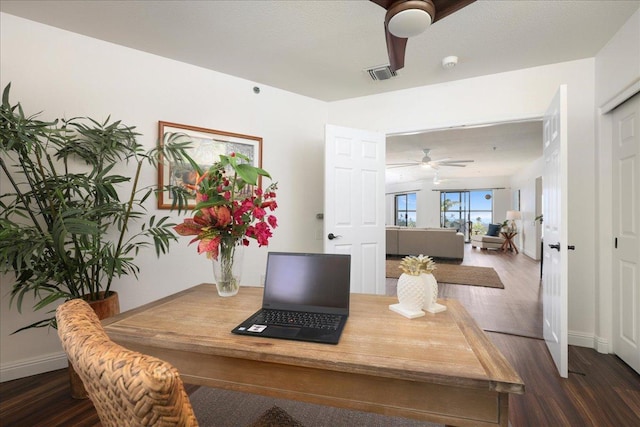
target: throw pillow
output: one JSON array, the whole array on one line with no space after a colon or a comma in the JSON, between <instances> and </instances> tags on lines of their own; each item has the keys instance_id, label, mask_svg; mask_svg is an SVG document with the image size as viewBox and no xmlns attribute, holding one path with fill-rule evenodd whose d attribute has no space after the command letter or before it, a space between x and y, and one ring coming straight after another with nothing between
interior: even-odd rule
<instances>
[{"instance_id":1,"label":"throw pillow","mask_svg":"<svg viewBox=\"0 0 640 427\"><path fill-rule=\"evenodd\" d=\"M501 229L501 225L499 224L490 224L488 228L488 230L487 235L496 237L499 236L500 231Z\"/></svg>"}]
</instances>

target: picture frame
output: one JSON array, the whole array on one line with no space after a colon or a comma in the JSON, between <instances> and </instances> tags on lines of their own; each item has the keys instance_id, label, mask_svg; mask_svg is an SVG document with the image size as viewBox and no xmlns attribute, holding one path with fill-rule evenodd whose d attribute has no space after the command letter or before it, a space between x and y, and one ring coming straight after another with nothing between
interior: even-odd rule
<instances>
[{"instance_id":1,"label":"picture frame","mask_svg":"<svg viewBox=\"0 0 640 427\"><path fill-rule=\"evenodd\" d=\"M239 153L248 157L253 166L262 168L262 138L260 137L163 121L159 121L158 127L159 143L162 148L168 137L177 134L184 135L192 141L192 148L187 150L187 154L203 169L207 169L218 161L221 154L228 155L232 153ZM167 185L185 186L189 184L195 184L196 172L190 164L178 164L169 162L168 164L161 159L158 165L158 189L161 190ZM158 191L158 209L171 209L173 202L169 191ZM188 200L188 207L195 208L195 194ZM257 187L262 187L260 179Z\"/></svg>"}]
</instances>

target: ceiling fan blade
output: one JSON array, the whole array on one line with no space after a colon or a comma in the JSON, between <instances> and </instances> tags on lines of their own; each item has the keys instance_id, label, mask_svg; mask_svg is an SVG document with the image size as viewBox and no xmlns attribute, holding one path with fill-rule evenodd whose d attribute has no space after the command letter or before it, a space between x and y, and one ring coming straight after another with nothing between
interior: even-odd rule
<instances>
[{"instance_id":1,"label":"ceiling fan blade","mask_svg":"<svg viewBox=\"0 0 640 427\"><path fill-rule=\"evenodd\" d=\"M474 0L432 0L435 6L436 11L435 15L433 19L433 24L439 20L444 18L449 15L454 13L459 10L476 1ZM371 0L378 4L378 1Z\"/></svg>"},{"instance_id":2,"label":"ceiling fan blade","mask_svg":"<svg viewBox=\"0 0 640 427\"><path fill-rule=\"evenodd\" d=\"M472 163L475 161L473 160L449 160L447 161L438 162L441 164L452 163Z\"/></svg>"},{"instance_id":3,"label":"ceiling fan blade","mask_svg":"<svg viewBox=\"0 0 640 427\"><path fill-rule=\"evenodd\" d=\"M441 163L438 165L442 166L453 167L465 167L468 165L464 164L446 163Z\"/></svg>"},{"instance_id":4,"label":"ceiling fan blade","mask_svg":"<svg viewBox=\"0 0 640 427\"><path fill-rule=\"evenodd\" d=\"M388 9L391 5L397 1L398 0L371 0L371 2L375 3L384 8L384 9Z\"/></svg>"},{"instance_id":5,"label":"ceiling fan blade","mask_svg":"<svg viewBox=\"0 0 640 427\"><path fill-rule=\"evenodd\" d=\"M387 48L391 72L392 71L394 72L404 67L404 62L407 40L407 38L401 38L394 36L388 29L386 21L385 24L385 31Z\"/></svg>"},{"instance_id":6,"label":"ceiling fan blade","mask_svg":"<svg viewBox=\"0 0 640 427\"><path fill-rule=\"evenodd\" d=\"M388 164L387 163L386 168L390 169L395 168L404 167L417 166L421 164L418 162L412 162L410 163L404 163Z\"/></svg>"}]
</instances>

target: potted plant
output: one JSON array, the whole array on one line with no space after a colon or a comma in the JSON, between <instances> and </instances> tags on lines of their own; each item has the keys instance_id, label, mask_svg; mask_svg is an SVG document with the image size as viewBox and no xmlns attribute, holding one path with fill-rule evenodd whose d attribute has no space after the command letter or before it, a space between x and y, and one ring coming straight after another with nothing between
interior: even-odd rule
<instances>
[{"instance_id":1,"label":"potted plant","mask_svg":"<svg viewBox=\"0 0 640 427\"><path fill-rule=\"evenodd\" d=\"M135 261L136 254L152 245L158 255L168 252L170 241L177 240L168 217L145 216L144 202L159 189L151 187L140 188L139 176L145 163L155 168L160 157L176 163L185 157L186 143L176 143L146 152L136 140L137 135L133 128L109 119L101 123L89 118L78 118L48 122L38 120L35 116L26 116L20 104L11 105L9 101L10 83L3 92L0 120L0 172L5 187L0 197L0 273L11 273L15 278L11 291L11 304L22 310L24 296L32 293L35 298L34 310L44 309L61 300L83 298L89 301L104 300L113 294L111 289L114 279L126 275L138 276L140 270ZM187 203L187 190L168 186L162 190L171 191L177 208L182 209ZM38 327L55 327L54 307L46 313L50 316L17 330ZM129 162L135 165L133 176L126 176L115 172Z\"/></svg>"}]
</instances>

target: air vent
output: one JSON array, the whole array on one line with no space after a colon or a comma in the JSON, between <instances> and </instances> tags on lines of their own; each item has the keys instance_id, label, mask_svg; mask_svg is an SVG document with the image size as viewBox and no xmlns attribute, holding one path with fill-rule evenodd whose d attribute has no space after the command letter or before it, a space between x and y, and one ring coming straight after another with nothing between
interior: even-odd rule
<instances>
[{"instance_id":1,"label":"air vent","mask_svg":"<svg viewBox=\"0 0 640 427\"><path fill-rule=\"evenodd\" d=\"M384 65L386 66L382 66L371 68L366 70L373 81L380 80L386 80L392 78L398 74L390 69L389 65Z\"/></svg>"}]
</instances>

